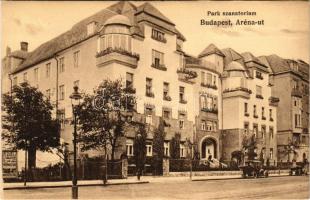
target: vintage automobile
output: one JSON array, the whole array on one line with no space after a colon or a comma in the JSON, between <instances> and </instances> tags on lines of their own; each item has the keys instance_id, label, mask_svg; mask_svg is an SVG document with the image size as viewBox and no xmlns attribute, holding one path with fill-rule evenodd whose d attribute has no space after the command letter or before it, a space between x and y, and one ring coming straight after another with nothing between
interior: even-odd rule
<instances>
[{"instance_id":1,"label":"vintage automobile","mask_svg":"<svg viewBox=\"0 0 310 200\"><path fill-rule=\"evenodd\" d=\"M247 160L244 165L239 166L239 168L242 172L242 178L252 177L255 178L264 177L268 177L269 173L267 169L266 170L261 162L262 161L256 160Z\"/></svg>"},{"instance_id":2,"label":"vintage automobile","mask_svg":"<svg viewBox=\"0 0 310 200\"><path fill-rule=\"evenodd\" d=\"M294 175L298 176L303 175L307 175L308 173L308 166L309 168L308 164L303 164L303 166L295 164L297 163L295 162L293 162L292 166L291 166L289 174L290 176Z\"/></svg>"}]
</instances>

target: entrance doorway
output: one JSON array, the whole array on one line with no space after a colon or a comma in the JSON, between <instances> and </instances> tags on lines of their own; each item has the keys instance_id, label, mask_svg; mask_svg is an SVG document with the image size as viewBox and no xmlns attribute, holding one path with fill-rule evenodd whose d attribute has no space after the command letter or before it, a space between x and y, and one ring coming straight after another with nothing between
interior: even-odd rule
<instances>
[{"instance_id":1,"label":"entrance doorway","mask_svg":"<svg viewBox=\"0 0 310 200\"><path fill-rule=\"evenodd\" d=\"M214 139L210 138L207 138L203 140L201 147L201 159L207 159L212 158L210 159L217 158L216 151L217 147L216 142Z\"/></svg>"}]
</instances>

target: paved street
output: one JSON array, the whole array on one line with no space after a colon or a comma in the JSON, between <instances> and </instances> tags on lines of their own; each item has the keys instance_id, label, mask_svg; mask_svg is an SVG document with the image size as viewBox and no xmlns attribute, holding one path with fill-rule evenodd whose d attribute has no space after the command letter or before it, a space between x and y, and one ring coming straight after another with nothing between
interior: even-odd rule
<instances>
[{"instance_id":1,"label":"paved street","mask_svg":"<svg viewBox=\"0 0 310 200\"><path fill-rule=\"evenodd\" d=\"M309 199L309 177L291 177L287 176L285 177L275 177L256 179L243 179L221 180L196 181L156 182L145 184L123 185L117 185L104 187L99 186L79 187L79 198L82 199L237 199L241 198L250 199L264 198L287 199ZM8 190L4 191L4 195L5 199L23 199L27 198L44 199L69 199L71 196L71 188L55 188L53 189L42 189L20 190Z\"/></svg>"}]
</instances>

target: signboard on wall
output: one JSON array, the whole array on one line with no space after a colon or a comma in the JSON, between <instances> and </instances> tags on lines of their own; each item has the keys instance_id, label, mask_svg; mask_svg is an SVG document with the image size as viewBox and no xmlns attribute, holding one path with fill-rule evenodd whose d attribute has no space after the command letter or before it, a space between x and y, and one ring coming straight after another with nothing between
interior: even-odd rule
<instances>
[{"instance_id":1,"label":"signboard on wall","mask_svg":"<svg viewBox=\"0 0 310 200\"><path fill-rule=\"evenodd\" d=\"M15 150L3 150L2 153L2 160L3 178L17 178L18 174L17 157L17 151Z\"/></svg>"}]
</instances>

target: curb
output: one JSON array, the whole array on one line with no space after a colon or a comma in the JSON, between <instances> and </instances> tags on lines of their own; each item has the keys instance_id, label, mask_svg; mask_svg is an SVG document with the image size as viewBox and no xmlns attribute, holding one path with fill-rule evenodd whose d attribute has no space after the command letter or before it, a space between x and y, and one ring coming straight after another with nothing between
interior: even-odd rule
<instances>
[{"instance_id":1,"label":"curb","mask_svg":"<svg viewBox=\"0 0 310 200\"><path fill-rule=\"evenodd\" d=\"M244 178L237 176L239 177L224 178L219 178L209 179L211 178L207 179L208 178L204 179L194 179L191 181L206 181L221 180L226 180L241 179L247 180L256 179L252 177L250 178ZM269 176L266 178L272 178L283 177L290 176L288 175L278 175L276 176ZM261 177L264 178L266 177ZM260 179L259 177L258 179Z\"/></svg>"},{"instance_id":2,"label":"curb","mask_svg":"<svg viewBox=\"0 0 310 200\"><path fill-rule=\"evenodd\" d=\"M53 185L49 186L25 186L9 187L5 188L4 186L3 190L12 190L29 189L34 189L51 188L57 188L68 187L72 187L72 185ZM148 181L139 181L141 182L137 182L119 183L109 183L105 185L103 184L86 184L78 185L78 187L82 187L97 186L103 186L105 187L113 185L123 185L140 184L145 184L150 182Z\"/></svg>"}]
</instances>

